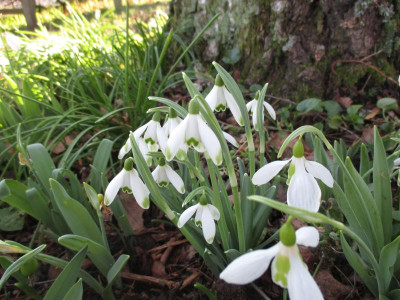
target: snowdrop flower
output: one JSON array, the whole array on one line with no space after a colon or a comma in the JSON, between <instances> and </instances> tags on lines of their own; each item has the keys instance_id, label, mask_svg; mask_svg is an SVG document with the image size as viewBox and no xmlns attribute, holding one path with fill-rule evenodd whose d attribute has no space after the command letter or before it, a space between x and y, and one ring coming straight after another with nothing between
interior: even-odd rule
<instances>
[{"instance_id":1,"label":"snowdrop flower","mask_svg":"<svg viewBox=\"0 0 400 300\"><path fill-rule=\"evenodd\" d=\"M235 147L238 148L239 146L238 142L236 140L233 136L224 131L222 131L222 133L226 141L227 141Z\"/></svg>"},{"instance_id":2,"label":"snowdrop flower","mask_svg":"<svg viewBox=\"0 0 400 300\"><path fill-rule=\"evenodd\" d=\"M259 94L257 91L255 99L252 100L246 104L246 107L249 112L251 110L253 124L254 128L258 131L257 126L257 120L258 118L257 113L257 109ZM264 100L263 104L265 108L266 109L273 120L276 120L276 113L274 109L270 104L265 101ZM262 119L264 119L264 109L263 112Z\"/></svg>"},{"instance_id":3,"label":"snowdrop flower","mask_svg":"<svg viewBox=\"0 0 400 300\"><path fill-rule=\"evenodd\" d=\"M150 192L146 186L140 178L137 171L133 167L133 158L129 158L125 160L124 167L118 175L113 178L107 187L105 193L105 205L110 205L115 198L119 190L122 188L123 192L132 193L136 200L139 205L140 206L145 209L149 208L150 203L149 196Z\"/></svg>"},{"instance_id":4,"label":"snowdrop flower","mask_svg":"<svg viewBox=\"0 0 400 300\"><path fill-rule=\"evenodd\" d=\"M166 122L164 123L163 128L164 131L167 137L170 137L171 134L175 129L182 121L183 120L179 117L177 115L175 110L171 108L169 108L168 118Z\"/></svg>"},{"instance_id":5,"label":"snowdrop flower","mask_svg":"<svg viewBox=\"0 0 400 300\"><path fill-rule=\"evenodd\" d=\"M236 121L240 126L244 126L244 123L240 109L234 98L231 93L227 90L221 77L217 75L214 86L210 92L205 99L209 105L212 111L220 112L221 111L225 111L226 107L229 107Z\"/></svg>"},{"instance_id":6,"label":"snowdrop flower","mask_svg":"<svg viewBox=\"0 0 400 300\"><path fill-rule=\"evenodd\" d=\"M149 151L148 147L143 138L137 138L136 140L138 144L139 149L141 153L145 159L148 166L151 166L152 162L152 159L150 155L149 154L150 151ZM127 153L131 151L132 147L132 145L129 137L128 139L124 145L120 150L118 155L118 159L122 159Z\"/></svg>"},{"instance_id":7,"label":"snowdrop flower","mask_svg":"<svg viewBox=\"0 0 400 300\"><path fill-rule=\"evenodd\" d=\"M291 162L289 170L289 177L288 181L289 187L287 193L287 201L288 205L316 212L319 208L321 199L321 190L315 178L321 179L323 183L332 188L334 181L332 176L329 170L321 164L313 161L309 161L304 158L304 148L300 138L295 144L293 148L293 154L292 158L288 160L271 162L264 166L255 173L252 179L253 184L257 185L261 185L268 182L279 173L284 166Z\"/></svg>"},{"instance_id":8,"label":"snowdrop flower","mask_svg":"<svg viewBox=\"0 0 400 300\"><path fill-rule=\"evenodd\" d=\"M152 120L140 127L133 133L136 140L144 134L144 140L148 147L149 151L153 152L157 152L161 147L161 151L164 153L167 141L167 137L165 133L160 124L160 113L156 112L153 116Z\"/></svg>"},{"instance_id":9,"label":"snowdrop flower","mask_svg":"<svg viewBox=\"0 0 400 300\"><path fill-rule=\"evenodd\" d=\"M196 211L195 220L195 224L202 227L203 235L208 244L212 244L216 232L216 228L214 220L218 221L220 217L220 213L216 207L212 205L207 203L206 195L202 195L199 200L199 203L195 205L190 207L183 212L178 221L178 228L182 228L185 224L193 215Z\"/></svg>"},{"instance_id":10,"label":"snowdrop flower","mask_svg":"<svg viewBox=\"0 0 400 300\"><path fill-rule=\"evenodd\" d=\"M183 181L181 178L170 166L166 165L164 158L160 159L159 165L156 167L152 173L152 175L157 184L161 187L166 186L170 183L174 186L177 191L182 194L185 193L185 189Z\"/></svg>"},{"instance_id":11,"label":"snowdrop flower","mask_svg":"<svg viewBox=\"0 0 400 300\"><path fill-rule=\"evenodd\" d=\"M259 278L268 268L272 259L273 259L271 266L272 280L281 287L288 289L289 296L291 300L300 300L304 299L311 300L316 300L323 299L321 292L300 255L297 244L310 247L316 247L319 242L319 232L313 227L302 227L295 232L291 224L287 223L281 227L280 236L280 242L276 245L268 249L252 251L241 256L230 263L224 271L220 274L220 278L231 284L247 284Z\"/></svg>"},{"instance_id":12,"label":"snowdrop flower","mask_svg":"<svg viewBox=\"0 0 400 300\"><path fill-rule=\"evenodd\" d=\"M203 120L199 114L199 104L197 98L194 98L189 104L189 112L185 119L180 123L172 133L168 140L165 152L166 159L170 161L177 155L178 151L190 146L199 152L203 152L207 151L211 159L216 165L220 165L222 162L222 153L221 146L215 134Z\"/></svg>"}]
</instances>

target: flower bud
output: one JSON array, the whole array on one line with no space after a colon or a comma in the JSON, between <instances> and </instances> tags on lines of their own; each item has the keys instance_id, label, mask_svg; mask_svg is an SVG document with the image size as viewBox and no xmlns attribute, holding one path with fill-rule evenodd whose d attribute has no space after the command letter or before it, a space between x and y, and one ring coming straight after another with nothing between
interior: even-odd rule
<instances>
[{"instance_id":1,"label":"flower bud","mask_svg":"<svg viewBox=\"0 0 400 300\"><path fill-rule=\"evenodd\" d=\"M26 262L20 267L20 271L22 275L27 276L29 276L36 272L39 266L38 261L34 258L32 258Z\"/></svg>"},{"instance_id":2,"label":"flower bud","mask_svg":"<svg viewBox=\"0 0 400 300\"><path fill-rule=\"evenodd\" d=\"M177 116L177 115L176 111L172 108L170 106L169 111L169 113L168 114L170 119L176 118Z\"/></svg>"},{"instance_id":3,"label":"flower bud","mask_svg":"<svg viewBox=\"0 0 400 300\"><path fill-rule=\"evenodd\" d=\"M199 199L199 200L200 205L204 205L203 206L208 204L208 202L206 196L203 194Z\"/></svg>"},{"instance_id":4,"label":"flower bud","mask_svg":"<svg viewBox=\"0 0 400 300\"><path fill-rule=\"evenodd\" d=\"M299 138L297 142L294 145L292 150L293 154L296 158L300 158L304 156L304 148L303 144L301 140L301 138Z\"/></svg>"},{"instance_id":5,"label":"flower bud","mask_svg":"<svg viewBox=\"0 0 400 300\"><path fill-rule=\"evenodd\" d=\"M220 75L218 73L215 80L215 85L220 87L224 86L224 83Z\"/></svg>"},{"instance_id":6,"label":"flower bud","mask_svg":"<svg viewBox=\"0 0 400 300\"><path fill-rule=\"evenodd\" d=\"M198 102L198 100L196 96L195 98L190 101L188 111L189 111L189 115L190 114L196 115L199 114L200 106Z\"/></svg>"},{"instance_id":7,"label":"flower bud","mask_svg":"<svg viewBox=\"0 0 400 300\"><path fill-rule=\"evenodd\" d=\"M159 112L155 112L153 115L152 120L158 122L160 122L160 113Z\"/></svg>"},{"instance_id":8,"label":"flower bud","mask_svg":"<svg viewBox=\"0 0 400 300\"><path fill-rule=\"evenodd\" d=\"M161 166L165 166L166 162L165 164L165 159L164 158L160 158L158 165Z\"/></svg>"}]
</instances>

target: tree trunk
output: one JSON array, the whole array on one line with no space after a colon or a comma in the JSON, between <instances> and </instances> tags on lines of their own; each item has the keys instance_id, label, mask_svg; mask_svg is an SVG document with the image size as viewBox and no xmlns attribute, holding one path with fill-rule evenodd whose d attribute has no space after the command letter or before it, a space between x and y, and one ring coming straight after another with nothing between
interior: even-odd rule
<instances>
[{"instance_id":1,"label":"tree trunk","mask_svg":"<svg viewBox=\"0 0 400 300\"><path fill-rule=\"evenodd\" d=\"M122 11L122 1L120 0L114 0L115 13L120 14Z\"/></svg>"},{"instance_id":2,"label":"tree trunk","mask_svg":"<svg viewBox=\"0 0 400 300\"><path fill-rule=\"evenodd\" d=\"M328 98L337 93L339 88L349 94L357 94L361 91L376 96L376 91L383 89L393 96L399 96L396 72L400 66L399 48L400 44L399 26L400 16L400 1L346 0L331 1L327 0L311 1L297 0L287 1L279 0L271 1L249 0L245 1L233 0L206 1L202 0L176 0L171 3L171 14L175 23L185 26L185 38L188 43L217 12L222 14L206 33L196 50L202 63L208 63L214 60L225 64L237 79L244 79L246 83L270 83L269 92L281 96L288 97L296 101L311 97Z\"/></svg>"},{"instance_id":3,"label":"tree trunk","mask_svg":"<svg viewBox=\"0 0 400 300\"><path fill-rule=\"evenodd\" d=\"M36 5L35 0L22 0L22 7L23 13L25 17L27 24L27 28L32 31L37 27L36 10Z\"/></svg>"}]
</instances>

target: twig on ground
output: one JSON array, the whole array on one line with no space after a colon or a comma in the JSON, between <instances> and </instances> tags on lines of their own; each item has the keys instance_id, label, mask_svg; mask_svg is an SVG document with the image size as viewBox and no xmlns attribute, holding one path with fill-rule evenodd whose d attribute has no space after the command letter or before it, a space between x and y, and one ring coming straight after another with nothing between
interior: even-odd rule
<instances>
[{"instance_id":1,"label":"twig on ground","mask_svg":"<svg viewBox=\"0 0 400 300\"><path fill-rule=\"evenodd\" d=\"M126 272L121 272L120 275L122 278L139 281L143 282L150 283L162 286L166 286L174 289L179 287L180 283L172 281L154 277Z\"/></svg>"}]
</instances>

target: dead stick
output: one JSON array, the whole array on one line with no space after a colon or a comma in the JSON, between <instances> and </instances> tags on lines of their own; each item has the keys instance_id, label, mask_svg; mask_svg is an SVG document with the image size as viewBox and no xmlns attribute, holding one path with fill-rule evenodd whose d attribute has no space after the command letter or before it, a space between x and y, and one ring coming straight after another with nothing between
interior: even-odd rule
<instances>
[{"instance_id":1,"label":"dead stick","mask_svg":"<svg viewBox=\"0 0 400 300\"><path fill-rule=\"evenodd\" d=\"M195 280L201 273L202 272L197 272L195 273L194 273L185 279L180 289L181 290L185 288Z\"/></svg>"},{"instance_id":2,"label":"dead stick","mask_svg":"<svg viewBox=\"0 0 400 300\"><path fill-rule=\"evenodd\" d=\"M170 242L166 244L153 248L149 250L149 253L158 251L169 247L178 245L188 242L186 239L184 240L182 240Z\"/></svg>"},{"instance_id":3,"label":"dead stick","mask_svg":"<svg viewBox=\"0 0 400 300\"><path fill-rule=\"evenodd\" d=\"M127 272L121 272L120 275L122 278L134 280L144 282L150 283L162 286L166 286L174 289L179 287L180 283L163 279L158 278L149 276L136 274Z\"/></svg>"}]
</instances>

